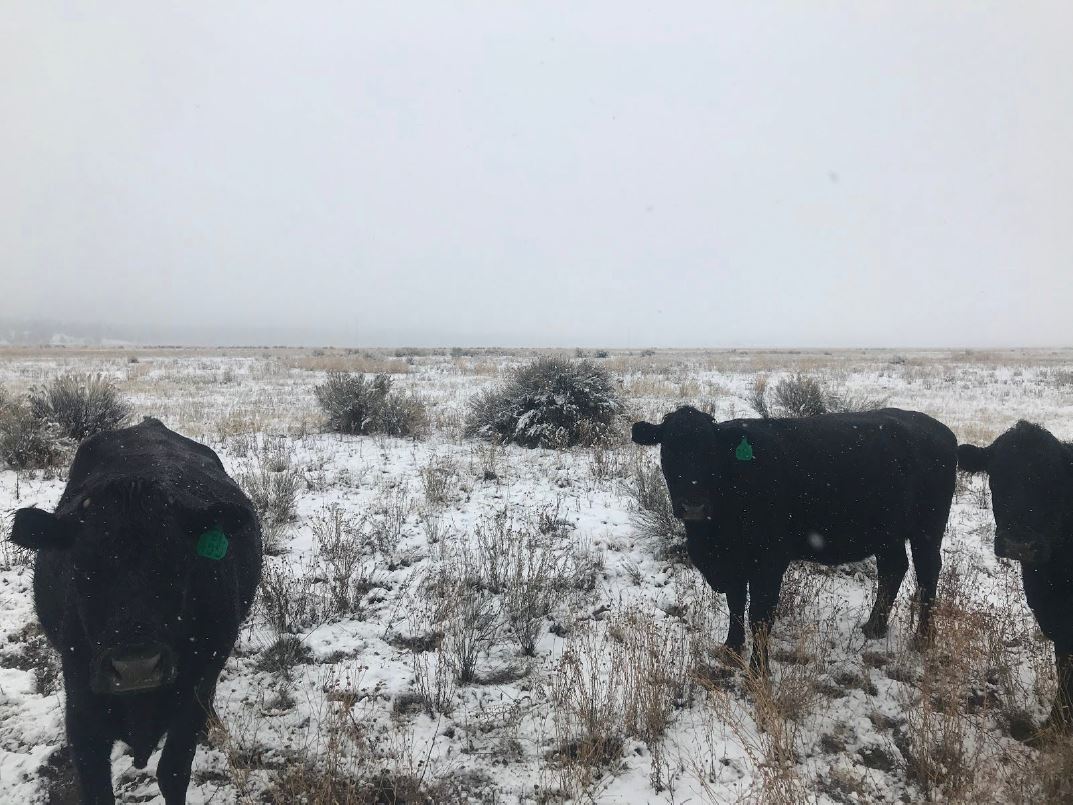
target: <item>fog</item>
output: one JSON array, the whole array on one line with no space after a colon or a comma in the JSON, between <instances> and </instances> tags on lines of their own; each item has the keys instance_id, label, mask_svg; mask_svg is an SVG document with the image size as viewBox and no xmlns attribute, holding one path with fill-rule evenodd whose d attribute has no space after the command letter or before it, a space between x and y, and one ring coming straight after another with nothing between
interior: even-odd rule
<instances>
[{"instance_id":1,"label":"fog","mask_svg":"<svg viewBox=\"0 0 1073 805\"><path fill-rule=\"evenodd\" d=\"M34 1L6 3L0 33L0 318L95 323L160 341L376 345L721 346L1025 346L1069 344L1073 335L1073 7L1060 3L913 2L451 3L59 3Z\"/></svg>"}]
</instances>

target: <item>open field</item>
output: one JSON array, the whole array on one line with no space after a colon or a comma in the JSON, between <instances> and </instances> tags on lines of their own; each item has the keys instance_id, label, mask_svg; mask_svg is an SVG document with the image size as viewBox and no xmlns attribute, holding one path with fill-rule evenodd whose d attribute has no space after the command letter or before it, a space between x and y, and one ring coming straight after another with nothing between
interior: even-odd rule
<instances>
[{"instance_id":1,"label":"open field","mask_svg":"<svg viewBox=\"0 0 1073 805\"><path fill-rule=\"evenodd\" d=\"M223 723L196 757L189 802L850 802L1042 802L1070 798L1073 751L1063 743L1038 752L1017 740L1046 715L1054 690L1052 656L1024 603L1018 566L995 558L989 496L984 479L961 477L946 536L935 644L923 650L911 642L912 571L903 585L887 639L868 642L860 631L874 596L874 562L829 569L799 564L788 576L772 638L772 684L766 687L719 656L728 610L684 559L673 534L658 534L637 516L659 454L622 440L608 447L559 451L495 446L462 436L468 399L534 353L523 350L397 350L0 348L0 386L15 396L66 371L101 373L113 381L135 409L213 447L235 479L269 498L275 513L262 596L221 679L216 701ZM619 379L633 418L653 418L688 402L724 418L755 415L746 399L758 374L808 373L840 391L926 412L949 425L962 441L987 442L1021 418L1040 422L1062 439L1073 439L1073 350L919 351L612 351L601 360ZM63 708L54 659L34 625L27 558L6 545L0 549L0 802L63 802L70 772L63 755ZM431 431L421 440L324 434L313 390L334 369L393 373L396 388L420 395L430 407ZM63 474L0 472L0 518L27 504L52 508L63 489ZM155 783L116 747L113 767L123 802L161 802Z\"/></svg>"}]
</instances>

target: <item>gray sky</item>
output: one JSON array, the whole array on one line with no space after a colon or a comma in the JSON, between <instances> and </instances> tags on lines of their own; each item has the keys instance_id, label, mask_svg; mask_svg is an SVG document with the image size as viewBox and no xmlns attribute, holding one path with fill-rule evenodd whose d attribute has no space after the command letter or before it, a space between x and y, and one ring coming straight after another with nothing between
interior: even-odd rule
<instances>
[{"instance_id":1,"label":"gray sky","mask_svg":"<svg viewBox=\"0 0 1073 805\"><path fill-rule=\"evenodd\" d=\"M1052 345L1073 343L1073 8L1066 2L771 2L281 3L9 2L0 23L0 316L65 319L221 333L270 332L309 343L690 346Z\"/></svg>"}]
</instances>

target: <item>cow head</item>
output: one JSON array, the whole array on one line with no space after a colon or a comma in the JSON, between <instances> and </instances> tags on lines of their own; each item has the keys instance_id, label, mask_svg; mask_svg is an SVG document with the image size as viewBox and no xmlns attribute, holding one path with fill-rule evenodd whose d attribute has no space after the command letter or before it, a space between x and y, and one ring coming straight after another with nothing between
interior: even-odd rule
<instances>
[{"instance_id":1,"label":"cow head","mask_svg":"<svg viewBox=\"0 0 1073 805\"><path fill-rule=\"evenodd\" d=\"M664 417L660 425L639 421L632 426L632 440L641 445L659 445L661 449L661 466L670 494L674 515L685 522L707 522L716 518L719 492L732 488L739 469L755 460L749 435L744 425L718 425L709 415L689 406L684 406Z\"/></svg>"},{"instance_id":2,"label":"cow head","mask_svg":"<svg viewBox=\"0 0 1073 805\"><path fill-rule=\"evenodd\" d=\"M1073 536L1073 448L1060 442L1042 427L1022 421L984 448L966 444L958 447L958 465L963 471L988 473L996 525L995 550L997 556L1034 564L1044 563Z\"/></svg>"},{"instance_id":3,"label":"cow head","mask_svg":"<svg viewBox=\"0 0 1073 805\"><path fill-rule=\"evenodd\" d=\"M178 654L189 640L191 579L202 563L218 561L198 554L199 537L214 528L236 535L251 518L248 509L232 504L207 504L183 500L160 490L126 484L97 490L69 500L55 515L32 507L17 510L10 541L34 551L57 553L58 565L69 577L68 595L72 597L91 657L90 688L98 694L121 694L148 691L175 681Z\"/></svg>"}]
</instances>

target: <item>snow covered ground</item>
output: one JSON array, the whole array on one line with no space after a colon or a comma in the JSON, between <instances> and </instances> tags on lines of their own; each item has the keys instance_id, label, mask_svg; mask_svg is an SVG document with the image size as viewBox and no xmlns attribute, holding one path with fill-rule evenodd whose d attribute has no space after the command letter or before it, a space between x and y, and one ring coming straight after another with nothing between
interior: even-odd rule
<instances>
[{"instance_id":1,"label":"snow covered ground","mask_svg":"<svg viewBox=\"0 0 1073 805\"><path fill-rule=\"evenodd\" d=\"M53 350L0 351L0 384L14 395L63 371L102 372L116 383L135 409L213 447L239 481L296 484L293 516L273 530L279 550L266 564L266 591L223 675L216 699L224 727L197 753L189 802L335 801L404 800L507 802L780 802L1039 801L1047 796L1059 755L1029 749L1014 737L1045 716L1054 688L1050 654L1023 602L1018 568L993 558L991 513L983 479L962 478L945 539L938 641L923 653L911 640L911 571L902 589L888 639L868 642L859 631L875 594L872 562L832 570L798 565L788 580L774 633L772 684L767 688L718 655L728 622L724 600L711 594L672 543L638 528L636 484L649 475L659 456L625 442L608 449L540 450L495 447L461 436L467 399L528 356L523 353L393 355L300 350ZM1042 423L1063 439L1073 438L1073 352L614 352L602 360L621 382L631 416L653 418L687 402L709 406L721 418L754 414L745 400L758 374L806 372L847 393L887 398L890 405L924 411L947 423L963 441L986 442L1022 417ZM63 698L47 648L33 625L30 565L6 546L0 553L0 802L67 802L70 771L63 754ZM418 393L431 405L432 431L423 441L321 434L313 389L328 368L395 369L396 387ZM65 480L3 469L0 473L0 516L26 505L54 506ZM161 802L151 770L136 771L119 745L112 766L122 802Z\"/></svg>"}]
</instances>

